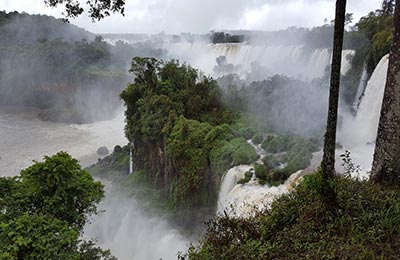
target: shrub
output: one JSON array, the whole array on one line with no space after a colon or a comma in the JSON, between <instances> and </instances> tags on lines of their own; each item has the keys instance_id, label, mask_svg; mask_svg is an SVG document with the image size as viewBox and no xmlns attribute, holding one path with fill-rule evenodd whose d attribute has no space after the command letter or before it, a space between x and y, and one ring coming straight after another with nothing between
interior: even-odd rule
<instances>
[{"instance_id":1,"label":"shrub","mask_svg":"<svg viewBox=\"0 0 400 260\"><path fill-rule=\"evenodd\" d=\"M252 139L252 142L257 145L262 143L263 139L263 135L260 133L258 133L254 135Z\"/></svg>"},{"instance_id":2,"label":"shrub","mask_svg":"<svg viewBox=\"0 0 400 260\"><path fill-rule=\"evenodd\" d=\"M244 178L240 179L237 183L238 184L243 184L248 183L251 179L253 175L254 174L250 171L248 171L244 174Z\"/></svg>"},{"instance_id":3,"label":"shrub","mask_svg":"<svg viewBox=\"0 0 400 260\"><path fill-rule=\"evenodd\" d=\"M255 163L257 164L254 165L255 173L256 177L260 179L266 180L268 172L267 168L262 164Z\"/></svg>"},{"instance_id":4,"label":"shrub","mask_svg":"<svg viewBox=\"0 0 400 260\"><path fill-rule=\"evenodd\" d=\"M323 199L316 195L321 184L320 174L305 178L304 184L300 184L292 193L282 196L272 203L272 207L249 218L240 218L221 215L211 220L206 224L207 231L197 248L193 246L180 259L326 259L400 259L400 254L399 246L400 242L400 198L399 187L385 187L365 181L361 182L346 178L338 178L335 182L334 186L337 193L337 206L328 205Z\"/></svg>"},{"instance_id":5,"label":"shrub","mask_svg":"<svg viewBox=\"0 0 400 260\"><path fill-rule=\"evenodd\" d=\"M231 140L229 144L232 144L232 148L234 149L232 152L233 165L248 164L249 164L256 160L258 156L254 149L251 145L247 143L245 139L243 137L241 138L236 138Z\"/></svg>"}]
</instances>

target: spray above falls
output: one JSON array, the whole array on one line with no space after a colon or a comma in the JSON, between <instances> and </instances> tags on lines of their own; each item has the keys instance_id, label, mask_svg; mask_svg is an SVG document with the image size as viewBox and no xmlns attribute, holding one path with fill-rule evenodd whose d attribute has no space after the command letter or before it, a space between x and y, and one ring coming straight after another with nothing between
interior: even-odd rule
<instances>
[{"instance_id":1,"label":"spray above falls","mask_svg":"<svg viewBox=\"0 0 400 260\"><path fill-rule=\"evenodd\" d=\"M222 43L214 44L200 41L198 42L188 42L168 43L164 44L164 48L168 50L168 55L172 58L187 62L207 74L215 76L220 76L224 74L235 73L243 75L249 72L255 66L259 66L264 68L264 78L277 74L285 75L298 78L304 80L310 80L324 76L325 68L329 65L331 58L331 51L327 49L322 49L308 50L300 45L255 45L244 43ZM343 61L342 74L344 74L350 69L352 56L355 54L353 50L343 50ZM216 60L220 57L225 57L227 66L226 71L214 69L217 65Z\"/></svg>"}]
</instances>

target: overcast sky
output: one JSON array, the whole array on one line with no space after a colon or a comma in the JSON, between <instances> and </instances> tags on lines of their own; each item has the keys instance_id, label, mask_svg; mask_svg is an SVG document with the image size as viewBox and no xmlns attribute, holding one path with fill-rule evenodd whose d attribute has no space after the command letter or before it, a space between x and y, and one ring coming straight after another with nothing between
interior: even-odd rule
<instances>
[{"instance_id":1,"label":"overcast sky","mask_svg":"<svg viewBox=\"0 0 400 260\"><path fill-rule=\"evenodd\" d=\"M284 29L290 26L309 27L323 24L324 19L332 20L334 16L335 0L329 0L126 0L125 18L118 14L113 15L100 22L92 23L90 19L84 15L76 19L71 20L72 23L96 33L157 33L163 31L170 34L176 34L182 32L205 33L211 30L234 29L269 30ZM45 14L62 17L60 8L54 9L45 7L43 0L0 0L0 10L25 12L39 14ZM347 0L347 12L354 13L355 20L380 7L381 0Z\"/></svg>"}]
</instances>

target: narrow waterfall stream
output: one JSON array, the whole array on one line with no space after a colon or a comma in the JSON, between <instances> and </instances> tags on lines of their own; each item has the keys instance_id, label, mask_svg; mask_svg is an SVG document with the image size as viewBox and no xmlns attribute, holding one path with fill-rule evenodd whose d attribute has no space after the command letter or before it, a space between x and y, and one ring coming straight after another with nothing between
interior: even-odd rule
<instances>
[{"instance_id":1,"label":"narrow waterfall stream","mask_svg":"<svg viewBox=\"0 0 400 260\"><path fill-rule=\"evenodd\" d=\"M353 103L353 107L354 111L356 111L358 110L364 93L368 82L368 77L367 66L364 64L362 73L360 79L355 98Z\"/></svg>"}]
</instances>

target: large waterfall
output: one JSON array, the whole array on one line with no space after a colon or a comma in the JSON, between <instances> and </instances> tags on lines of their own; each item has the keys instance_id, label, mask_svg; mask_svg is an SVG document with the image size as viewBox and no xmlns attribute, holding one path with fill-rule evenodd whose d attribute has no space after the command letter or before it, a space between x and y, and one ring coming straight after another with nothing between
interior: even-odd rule
<instances>
[{"instance_id":1,"label":"large waterfall","mask_svg":"<svg viewBox=\"0 0 400 260\"><path fill-rule=\"evenodd\" d=\"M353 104L353 108L356 112L358 109L360 104L368 82L368 75L367 68L366 64L364 64L363 69L359 83L357 90L357 91Z\"/></svg>"},{"instance_id":2,"label":"large waterfall","mask_svg":"<svg viewBox=\"0 0 400 260\"><path fill-rule=\"evenodd\" d=\"M361 166L361 171L357 177L363 178L367 178L367 173L371 166L372 158L383 96L388 64L388 54L381 59L368 82L356 116L350 111L340 111L340 116L343 120L342 128L338 132L338 140L343 145L343 149L337 150L337 159L338 169L340 169L341 160L339 156L346 150L351 151L351 157L354 163ZM253 165L241 165L229 169L223 178L218 201L218 213L224 213L242 216L249 216L256 210L262 209L270 204L276 196L288 192L298 181L304 175L315 170L318 166L322 157L322 152L314 154L310 167L302 171L299 171L291 175L289 179L283 184L277 187L271 187L267 185L261 185L254 179L246 184L236 184ZM260 153L259 147L254 147L259 155Z\"/></svg>"},{"instance_id":3,"label":"large waterfall","mask_svg":"<svg viewBox=\"0 0 400 260\"><path fill-rule=\"evenodd\" d=\"M254 175L248 183L244 184L238 184L238 181L244 177L245 173L254 168L254 164L248 165L242 165L234 166L226 172L222 180L218 198L217 209L217 214L225 214L246 217L251 216L256 211L262 210L266 207L270 206L271 202L279 195L289 192L304 175L315 170L318 166L320 161L321 155L320 153L315 153L309 167L303 170L298 171L292 174L285 183L277 186L262 185L258 183L258 180ZM251 140L247 141L256 151L259 157L257 163L262 164L262 159L266 156L266 152L258 145L253 144Z\"/></svg>"},{"instance_id":4,"label":"large waterfall","mask_svg":"<svg viewBox=\"0 0 400 260\"><path fill-rule=\"evenodd\" d=\"M264 68L268 75L264 76L271 76L275 74L280 74L295 77L306 80L308 80L323 76L326 68L329 64L331 59L331 52L327 49L317 49L313 51L306 50L303 46L297 45L254 45L242 43L235 44L231 43L221 44L215 44L204 42L180 42L178 43L166 43L163 47L168 50L169 56L189 63L207 74L218 76L219 74L212 69L217 65L216 59L221 56L225 56L227 64L231 64L231 72L239 73L248 72L256 63ZM351 67L351 59L354 54L354 50L343 50L343 59L342 74L345 74Z\"/></svg>"},{"instance_id":5,"label":"large waterfall","mask_svg":"<svg viewBox=\"0 0 400 260\"><path fill-rule=\"evenodd\" d=\"M388 66L388 54L380 60L367 84L356 115L355 117L352 112L343 111L340 113L343 120L343 125L338 131L338 141L342 144L344 148L338 151L338 154L342 153L346 150L351 151L351 157L355 164L361 166L362 172L361 177L368 177L367 173L371 167L373 156L373 151L375 147L375 142L379 120L385 85Z\"/></svg>"},{"instance_id":6,"label":"large waterfall","mask_svg":"<svg viewBox=\"0 0 400 260\"><path fill-rule=\"evenodd\" d=\"M386 82L386 78L388 67L388 54L381 59L381 60L374 71L367 85L364 96L360 104L355 120L358 130L360 139L357 141L365 143L371 142L375 142L380 113L383 97L384 91L384 87Z\"/></svg>"},{"instance_id":7,"label":"large waterfall","mask_svg":"<svg viewBox=\"0 0 400 260\"><path fill-rule=\"evenodd\" d=\"M227 171L222 180L221 188L219 194L217 212L219 214L226 214L236 216L247 217L252 216L255 212L270 206L274 199L280 195L289 192L298 182L305 175L316 170L321 160L322 156L321 152L313 153L313 158L309 167L303 170L298 171L292 174L283 184L276 186L263 185L259 184L257 179L253 177L247 184L238 184L237 182L244 177L244 173L250 170L254 165L241 165L233 167Z\"/></svg>"},{"instance_id":8,"label":"large waterfall","mask_svg":"<svg viewBox=\"0 0 400 260\"><path fill-rule=\"evenodd\" d=\"M366 173L370 170L373 157L373 151L375 147L375 142L377 131L385 84L388 65L388 55L385 55L378 64L367 84L356 115L355 117L350 113L342 112L343 126L338 132L338 141L345 147L340 152L347 150L351 151L351 156L355 164L360 165L364 173L362 177L367 177Z\"/></svg>"}]
</instances>

